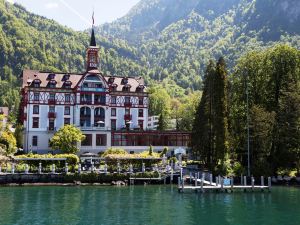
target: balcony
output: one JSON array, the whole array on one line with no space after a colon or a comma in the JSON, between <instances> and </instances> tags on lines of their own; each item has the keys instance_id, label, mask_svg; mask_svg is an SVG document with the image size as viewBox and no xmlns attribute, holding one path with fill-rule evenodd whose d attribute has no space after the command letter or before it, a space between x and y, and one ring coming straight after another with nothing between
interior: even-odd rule
<instances>
[{"instance_id":1,"label":"balcony","mask_svg":"<svg viewBox=\"0 0 300 225\"><path fill-rule=\"evenodd\" d=\"M92 105L92 100L87 100L81 99L80 102L81 105Z\"/></svg>"},{"instance_id":2,"label":"balcony","mask_svg":"<svg viewBox=\"0 0 300 225\"><path fill-rule=\"evenodd\" d=\"M56 112L48 112L48 118L56 118Z\"/></svg>"},{"instance_id":3,"label":"balcony","mask_svg":"<svg viewBox=\"0 0 300 225\"><path fill-rule=\"evenodd\" d=\"M81 131L85 131L100 130L105 131L109 129L107 127L93 126L81 126L80 129Z\"/></svg>"},{"instance_id":4,"label":"balcony","mask_svg":"<svg viewBox=\"0 0 300 225\"><path fill-rule=\"evenodd\" d=\"M48 104L51 105L55 105L56 104L56 100L54 99L48 99Z\"/></svg>"},{"instance_id":5,"label":"balcony","mask_svg":"<svg viewBox=\"0 0 300 225\"><path fill-rule=\"evenodd\" d=\"M128 115L124 115L124 120L127 121L131 121L132 119L132 115L130 114Z\"/></svg>"},{"instance_id":6,"label":"balcony","mask_svg":"<svg viewBox=\"0 0 300 225\"><path fill-rule=\"evenodd\" d=\"M132 103L130 102L125 102L124 105L126 107L131 107L132 105Z\"/></svg>"},{"instance_id":7,"label":"balcony","mask_svg":"<svg viewBox=\"0 0 300 225\"><path fill-rule=\"evenodd\" d=\"M105 92L105 89L103 88L89 87L81 87L81 91L90 92Z\"/></svg>"}]
</instances>

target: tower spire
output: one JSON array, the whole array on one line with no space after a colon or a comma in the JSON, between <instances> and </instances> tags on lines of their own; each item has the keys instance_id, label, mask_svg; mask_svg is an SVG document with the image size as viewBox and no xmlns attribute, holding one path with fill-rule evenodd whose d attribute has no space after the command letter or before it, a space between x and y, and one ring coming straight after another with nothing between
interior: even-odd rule
<instances>
[{"instance_id":1,"label":"tower spire","mask_svg":"<svg viewBox=\"0 0 300 225\"><path fill-rule=\"evenodd\" d=\"M90 46L96 46L96 41L94 31L94 27L92 27L92 31L91 35Z\"/></svg>"},{"instance_id":2,"label":"tower spire","mask_svg":"<svg viewBox=\"0 0 300 225\"><path fill-rule=\"evenodd\" d=\"M95 23L94 16L94 11L93 9L92 20L92 31L91 35L90 46L96 46L96 43L94 31L94 21Z\"/></svg>"},{"instance_id":3,"label":"tower spire","mask_svg":"<svg viewBox=\"0 0 300 225\"><path fill-rule=\"evenodd\" d=\"M94 29L94 12L93 10L92 21L92 29L90 43L89 47L87 49L87 71L96 70L98 70L99 58L98 54L99 50L99 49L96 44L95 34Z\"/></svg>"}]
</instances>

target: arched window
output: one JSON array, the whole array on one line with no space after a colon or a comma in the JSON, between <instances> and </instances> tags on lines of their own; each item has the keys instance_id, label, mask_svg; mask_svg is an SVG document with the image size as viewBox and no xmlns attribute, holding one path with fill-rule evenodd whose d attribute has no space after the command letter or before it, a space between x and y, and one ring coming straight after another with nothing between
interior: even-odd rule
<instances>
[{"instance_id":1,"label":"arched window","mask_svg":"<svg viewBox=\"0 0 300 225\"><path fill-rule=\"evenodd\" d=\"M83 127L90 127L91 125L91 109L88 107L82 107L80 110L80 126Z\"/></svg>"},{"instance_id":2,"label":"arched window","mask_svg":"<svg viewBox=\"0 0 300 225\"><path fill-rule=\"evenodd\" d=\"M95 91L95 89L104 88L104 86L102 80L98 77L100 76L94 75L90 75L86 77L82 85L83 88L88 90ZM102 89L101 91L103 91Z\"/></svg>"}]
</instances>

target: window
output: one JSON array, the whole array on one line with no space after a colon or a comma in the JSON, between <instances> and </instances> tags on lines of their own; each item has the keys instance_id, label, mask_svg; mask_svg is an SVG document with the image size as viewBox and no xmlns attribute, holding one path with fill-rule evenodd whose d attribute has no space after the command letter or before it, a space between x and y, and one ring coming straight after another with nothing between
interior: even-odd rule
<instances>
[{"instance_id":1,"label":"window","mask_svg":"<svg viewBox=\"0 0 300 225\"><path fill-rule=\"evenodd\" d=\"M69 89L71 88L72 82L70 81L65 81L63 85L64 88Z\"/></svg>"},{"instance_id":2,"label":"window","mask_svg":"<svg viewBox=\"0 0 300 225\"><path fill-rule=\"evenodd\" d=\"M64 115L70 115L70 107L69 106L65 106Z\"/></svg>"},{"instance_id":3,"label":"window","mask_svg":"<svg viewBox=\"0 0 300 225\"><path fill-rule=\"evenodd\" d=\"M104 104L106 104L106 96L104 95L95 95L95 103Z\"/></svg>"},{"instance_id":4,"label":"window","mask_svg":"<svg viewBox=\"0 0 300 225\"><path fill-rule=\"evenodd\" d=\"M143 130L143 125L144 121L143 120L139 120L138 123L138 124L141 130L142 128Z\"/></svg>"},{"instance_id":5,"label":"window","mask_svg":"<svg viewBox=\"0 0 300 225\"><path fill-rule=\"evenodd\" d=\"M128 82L128 78L123 78L121 82L122 85L126 85Z\"/></svg>"},{"instance_id":6,"label":"window","mask_svg":"<svg viewBox=\"0 0 300 225\"><path fill-rule=\"evenodd\" d=\"M92 134L85 134L85 139L81 142L81 146L92 146Z\"/></svg>"},{"instance_id":7,"label":"window","mask_svg":"<svg viewBox=\"0 0 300 225\"><path fill-rule=\"evenodd\" d=\"M49 129L50 131L54 131L55 129L55 122L53 118L49 118Z\"/></svg>"},{"instance_id":8,"label":"window","mask_svg":"<svg viewBox=\"0 0 300 225\"><path fill-rule=\"evenodd\" d=\"M143 98L139 98L139 104L140 106L144 105L144 100L143 102L144 99Z\"/></svg>"},{"instance_id":9,"label":"window","mask_svg":"<svg viewBox=\"0 0 300 225\"><path fill-rule=\"evenodd\" d=\"M109 85L110 84L114 83L114 79L116 79L114 77L110 77L108 80Z\"/></svg>"},{"instance_id":10,"label":"window","mask_svg":"<svg viewBox=\"0 0 300 225\"><path fill-rule=\"evenodd\" d=\"M83 104L91 104L92 102L92 95L88 94L84 94L80 96L81 102Z\"/></svg>"},{"instance_id":11,"label":"window","mask_svg":"<svg viewBox=\"0 0 300 225\"><path fill-rule=\"evenodd\" d=\"M50 113L54 113L55 111L55 106L49 106L49 111Z\"/></svg>"},{"instance_id":12,"label":"window","mask_svg":"<svg viewBox=\"0 0 300 225\"><path fill-rule=\"evenodd\" d=\"M49 80L48 87L51 88L56 88L56 81L55 80L51 80L50 82Z\"/></svg>"},{"instance_id":13,"label":"window","mask_svg":"<svg viewBox=\"0 0 300 225\"><path fill-rule=\"evenodd\" d=\"M126 108L125 111L125 115L130 115L130 109Z\"/></svg>"},{"instance_id":14,"label":"window","mask_svg":"<svg viewBox=\"0 0 300 225\"><path fill-rule=\"evenodd\" d=\"M127 92L129 92L131 87L131 86L127 84L123 86L122 91Z\"/></svg>"},{"instance_id":15,"label":"window","mask_svg":"<svg viewBox=\"0 0 300 225\"><path fill-rule=\"evenodd\" d=\"M130 103L130 97L126 96L125 99L125 103Z\"/></svg>"},{"instance_id":16,"label":"window","mask_svg":"<svg viewBox=\"0 0 300 225\"><path fill-rule=\"evenodd\" d=\"M116 121L117 120L113 119L111 121L111 130L116 130Z\"/></svg>"},{"instance_id":17,"label":"window","mask_svg":"<svg viewBox=\"0 0 300 225\"><path fill-rule=\"evenodd\" d=\"M33 87L35 88L39 88L40 86L41 81L37 79L33 81Z\"/></svg>"},{"instance_id":18,"label":"window","mask_svg":"<svg viewBox=\"0 0 300 225\"><path fill-rule=\"evenodd\" d=\"M71 98L70 94L65 94L65 101L66 103L70 103L71 102Z\"/></svg>"},{"instance_id":19,"label":"window","mask_svg":"<svg viewBox=\"0 0 300 225\"><path fill-rule=\"evenodd\" d=\"M135 151L130 151L130 154L135 154Z\"/></svg>"},{"instance_id":20,"label":"window","mask_svg":"<svg viewBox=\"0 0 300 225\"><path fill-rule=\"evenodd\" d=\"M140 85L136 88L136 92L143 92L144 88L144 86L142 85Z\"/></svg>"},{"instance_id":21,"label":"window","mask_svg":"<svg viewBox=\"0 0 300 225\"><path fill-rule=\"evenodd\" d=\"M32 136L32 146L36 147L37 145L38 147L38 136Z\"/></svg>"},{"instance_id":22,"label":"window","mask_svg":"<svg viewBox=\"0 0 300 225\"><path fill-rule=\"evenodd\" d=\"M117 91L118 84L117 86L117 84L113 84L110 86L110 90L113 91Z\"/></svg>"},{"instance_id":23,"label":"window","mask_svg":"<svg viewBox=\"0 0 300 225\"><path fill-rule=\"evenodd\" d=\"M70 125L70 118L64 118L64 125Z\"/></svg>"},{"instance_id":24,"label":"window","mask_svg":"<svg viewBox=\"0 0 300 225\"><path fill-rule=\"evenodd\" d=\"M143 117L143 112L144 110L143 109L139 109L138 112L138 117Z\"/></svg>"},{"instance_id":25,"label":"window","mask_svg":"<svg viewBox=\"0 0 300 225\"><path fill-rule=\"evenodd\" d=\"M39 93L34 93L34 101L39 101Z\"/></svg>"},{"instance_id":26,"label":"window","mask_svg":"<svg viewBox=\"0 0 300 225\"><path fill-rule=\"evenodd\" d=\"M33 121L32 128L39 128L39 117L33 117Z\"/></svg>"},{"instance_id":27,"label":"window","mask_svg":"<svg viewBox=\"0 0 300 225\"><path fill-rule=\"evenodd\" d=\"M39 105L34 105L33 108L33 114L39 114Z\"/></svg>"},{"instance_id":28,"label":"window","mask_svg":"<svg viewBox=\"0 0 300 225\"><path fill-rule=\"evenodd\" d=\"M116 108L111 108L111 116L116 116Z\"/></svg>"},{"instance_id":29,"label":"window","mask_svg":"<svg viewBox=\"0 0 300 225\"><path fill-rule=\"evenodd\" d=\"M96 137L96 146L106 146L106 142L107 136L106 134L97 134Z\"/></svg>"},{"instance_id":30,"label":"window","mask_svg":"<svg viewBox=\"0 0 300 225\"><path fill-rule=\"evenodd\" d=\"M55 94L54 93L50 93L49 96L49 100L55 100Z\"/></svg>"},{"instance_id":31,"label":"window","mask_svg":"<svg viewBox=\"0 0 300 225\"><path fill-rule=\"evenodd\" d=\"M65 74L62 79L62 81L65 81L69 80L70 76L69 74Z\"/></svg>"},{"instance_id":32,"label":"window","mask_svg":"<svg viewBox=\"0 0 300 225\"><path fill-rule=\"evenodd\" d=\"M111 104L116 104L116 96L112 96L111 99Z\"/></svg>"},{"instance_id":33,"label":"window","mask_svg":"<svg viewBox=\"0 0 300 225\"><path fill-rule=\"evenodd\" d=\"M48 74L47 80L48 79L49 80L53 80L55 78L56 74L52 73Z\"/></svg>"}]
</instances>

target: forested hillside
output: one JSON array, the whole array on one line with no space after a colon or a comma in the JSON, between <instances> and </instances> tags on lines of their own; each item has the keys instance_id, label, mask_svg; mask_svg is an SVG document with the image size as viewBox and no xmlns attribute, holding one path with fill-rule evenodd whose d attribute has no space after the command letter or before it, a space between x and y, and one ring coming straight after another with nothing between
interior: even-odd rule
<instances>
[{"instance_id":1,"label":"forested hillside","mask_svg":"<svg viewBox=\"0 0 300 225\"><path fill-rule=\"evenodd\" d=\"M271 46L279 42L288 43L296 48L300 47L300 29L298 25L300 21L300 2L295 0L177 0L142 0L124 17L112 23L97 27L98 36L97 41L101 48L100 55L101 70L105 73L144 77L148 86L159 81L172 97L182 97L196 90L201 90L204 69L210 59L214 59L223 55L230 73L239 57L251 50L257 50ZM17 78L24 68L57 71L83 71L84 67L85 50L89 42L89 32L76 32L53 21L29 12L21 6L16 4L12 5L4 1L0 0L0 71L1 81L0 86L0 105L18 106L18 83Z\"/></svg>"},{"instance_id":2,"label":"forested hillside","mask_svg":"<svg viewBox=\"0 0 300 225\"><path fill-rule=\"evenodd\" d=\"M98 33L107 37L124 39L137 48L141 65L148 66L150 78L170 83L175 81L181 88L195 90L201 87L201 79L204 73L204 69L210 59L217 58L223 55L228 65L230 71L238 58L247 52L273 46L276 42L287 43L295 47L300 47L300 2L295 0L183 0L143 0L124 17L112 23L98 27Z\"/></svg>"},{"instance_id":3,"label":"forested hillside","mask_svg":"<svg viewBox=\"0 0 300 225\"><path fill-rule=\"evenodd\" d=\"M12 107L17 107L19 102L19 86L20 82L18 78L21 74L22 70L26 68L48 71L79 72L84 72L85 54L85 50L89 43L89 34L85 32L76 32L53 21L29 12L21 6L16 4L14 5L8 3L3 0L0 0L0 75L1 79L0 86L0 105L6 105ZM110 40L98 37L97 42L101 48L100 52L101 56L101 66L104 71L109 71L113 74L117 74L137 76L144 75L146 78L146 71L136 63L137 59L135 48L129 47L124 41Z\"/></svg>"}]
</instances>

